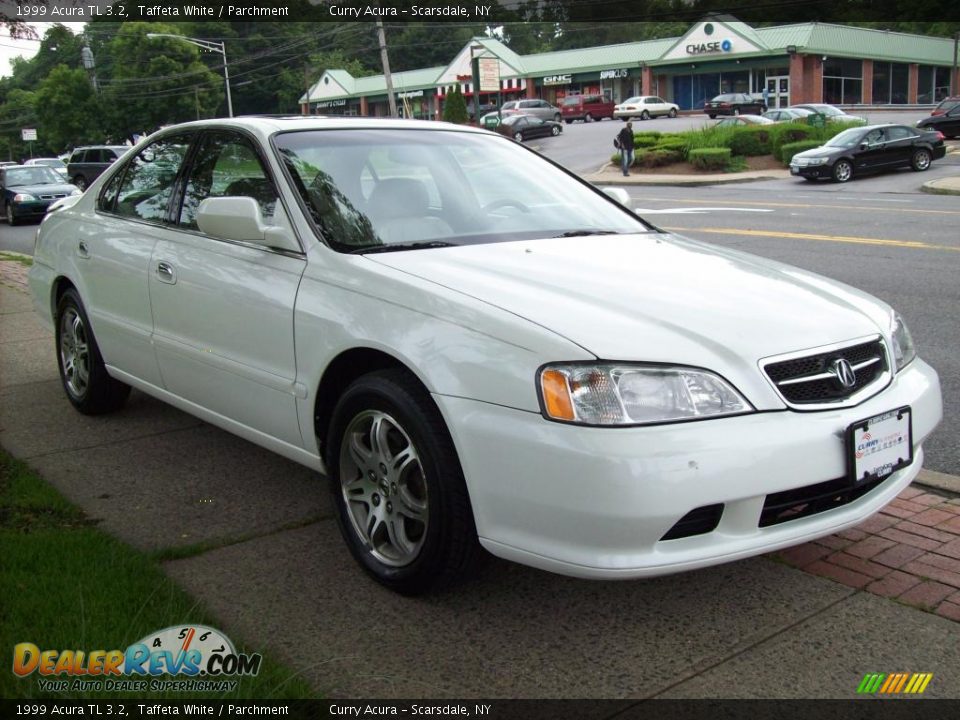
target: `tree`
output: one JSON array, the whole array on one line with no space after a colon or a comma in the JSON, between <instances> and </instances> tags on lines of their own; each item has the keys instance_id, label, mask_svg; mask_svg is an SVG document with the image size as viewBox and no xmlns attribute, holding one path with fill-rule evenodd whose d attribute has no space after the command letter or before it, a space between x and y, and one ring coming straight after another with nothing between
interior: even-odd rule
<instances>
[{"instance_id":1,"label":"tree","mask_svg":"<svg viewBox=\"0 0 960 720\"><path fill-rule=\"evenodd\" d=\"M21 129L36 127L36 116L35 112L36 98L35 93L16 88L7 93L6 101L0 107L0 156L7 160L19 160L21 156L26 154L27 146L21 139ZM38 136L42 143L44 137Z\"/></svg>"},{"instance_id":2,"label":"tree","mask_svg":"<svg viewBox=\"0 0 960 720\"><path fill-rule=\"evenodd\" d=\"M47 147L58 153L82 144L102 142L102 132L99 121L102 114L99 103L86 72L81 68L71 69L64 65L59 65L40 83L36 95L36 113L38 118L39 135Z\"/></svg>"},{"instance_id":3,"label":"tree","mask_svg":"<svg viewBox=\"0 0 960 720\"><path fill-rule=\"evenodd\" d=\"M468 120L467 110L465 100L458 86L453 92L447 95L444 103L443 118L444 121L458 124L465 124Z\"/></svg>"}]
</instances>

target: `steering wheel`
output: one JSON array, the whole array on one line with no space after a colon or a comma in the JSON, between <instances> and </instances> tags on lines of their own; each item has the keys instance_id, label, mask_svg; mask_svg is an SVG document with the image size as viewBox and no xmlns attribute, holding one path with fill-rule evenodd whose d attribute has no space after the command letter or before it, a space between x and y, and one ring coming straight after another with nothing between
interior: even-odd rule
<instances>
[{"instance_id":1,"label":"steering wheel","mask_svg":"<svg viewBox=\"0 0 960 720\"><path fill-rule=\"evenodd\" d=\"M483 206L482 210L486 213L502 208L508 207L512 207L516 208L522 212L527 213L531 212L530 207L517 200L510 198L501 198Z\"/></svg>"}]
</instances>

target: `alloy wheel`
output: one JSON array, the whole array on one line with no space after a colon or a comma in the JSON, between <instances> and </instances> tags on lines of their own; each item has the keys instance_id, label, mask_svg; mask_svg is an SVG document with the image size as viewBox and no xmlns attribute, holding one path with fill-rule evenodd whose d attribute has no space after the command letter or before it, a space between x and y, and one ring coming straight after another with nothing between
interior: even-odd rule
<instances>
[{"instance_id":1,"label":"alloy wheel","mask_svg":"<svg viewBox=\"0 0 960 720\"><path fill-rule=\"evenodd\" d=\"M376 560L390 567L404 567L416 560L427 536L428 514L428 500L427 485L420 456L410 437L395 418L380 410L367 410L356 415L347 427L341 444L339 473L343 497L349 519L354 531Z\"/></svg>"},{"instance_id":2,"label":"alloy wheel","mask_svg":"<svg viewBox=\"0 0 960 720\"><path fill-rule=\"evenodd\" d=\"M842 183L848 181L852 175L852 166L847 160L841 160L834 166L833 175L835 180Z\"/></svg>"},{"instance_id":3,"label":"alloy wheel","mask_svg":"<svg viewBox=\"0 0 960 720\"><path fill-rule=\"evenodd\" d=\"M80 316L75 307L68 307L62 314L60 321L60 352L64 378L68 390L75 398L81 398L86 394L90 378L90 360L89 345L86 329Z\"/></svg>"},{"instance_id":4,"label":"alloy wheel","mask_svg":"<svg viewBox=\"0 0 960 720\"><path fill-rule=\"evenodd\" d=\"M924 150L918 150L913 157L913 166L915 170L922 171L928 169L931 163L930 155Z\"/></svg>"}]
</instances>

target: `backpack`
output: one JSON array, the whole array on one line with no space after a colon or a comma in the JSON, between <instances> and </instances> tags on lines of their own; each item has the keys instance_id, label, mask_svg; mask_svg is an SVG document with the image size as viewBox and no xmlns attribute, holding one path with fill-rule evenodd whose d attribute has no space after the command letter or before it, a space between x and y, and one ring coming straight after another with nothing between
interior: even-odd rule
<instances>
[{"instance_id":1,"label":"backpack","mask_svg":"<svg viewBox=\"0 0 960 720\"><path fill-rule=\"evenodd\" d=\"M621 143L619 137L619 133L618 135L614 137L613 142L614 147L617 149L621 149Z\"/></svg>"}]
</instances>

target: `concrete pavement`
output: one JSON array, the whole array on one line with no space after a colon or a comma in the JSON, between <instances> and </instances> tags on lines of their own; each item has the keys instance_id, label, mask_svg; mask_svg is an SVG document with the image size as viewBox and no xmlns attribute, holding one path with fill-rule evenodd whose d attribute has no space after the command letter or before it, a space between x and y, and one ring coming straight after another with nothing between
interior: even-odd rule
<instances>
[{"instance_id":1,"label":"concrete pavement","mask_svg":"<svg viewBox=\"0 0 960 720\"><path fill-rule=\"evenodd\" d=\"M26 296L5 273L0 278L0 445L38 469L54 486L115 535L144 550L179 548L188 556L165 564L167 572L216 615L223 630L288 662L321 693L337 697L396 697L640 698L651 697L851 697L866 672L934 672L927 696L960 698L960 623L876 595L790 566L797 557L758 558L691 573L637 582L599 583L568 579L492 559L477 578L444 595L418 599L400 598L372 583L354 564L338 534L322 477L134 391L126 408L110 417L86 418L72 410L57 381L52 339L33 314ZM807 565L831 559L823 553Z\"/></svg>"}]
</instances>

